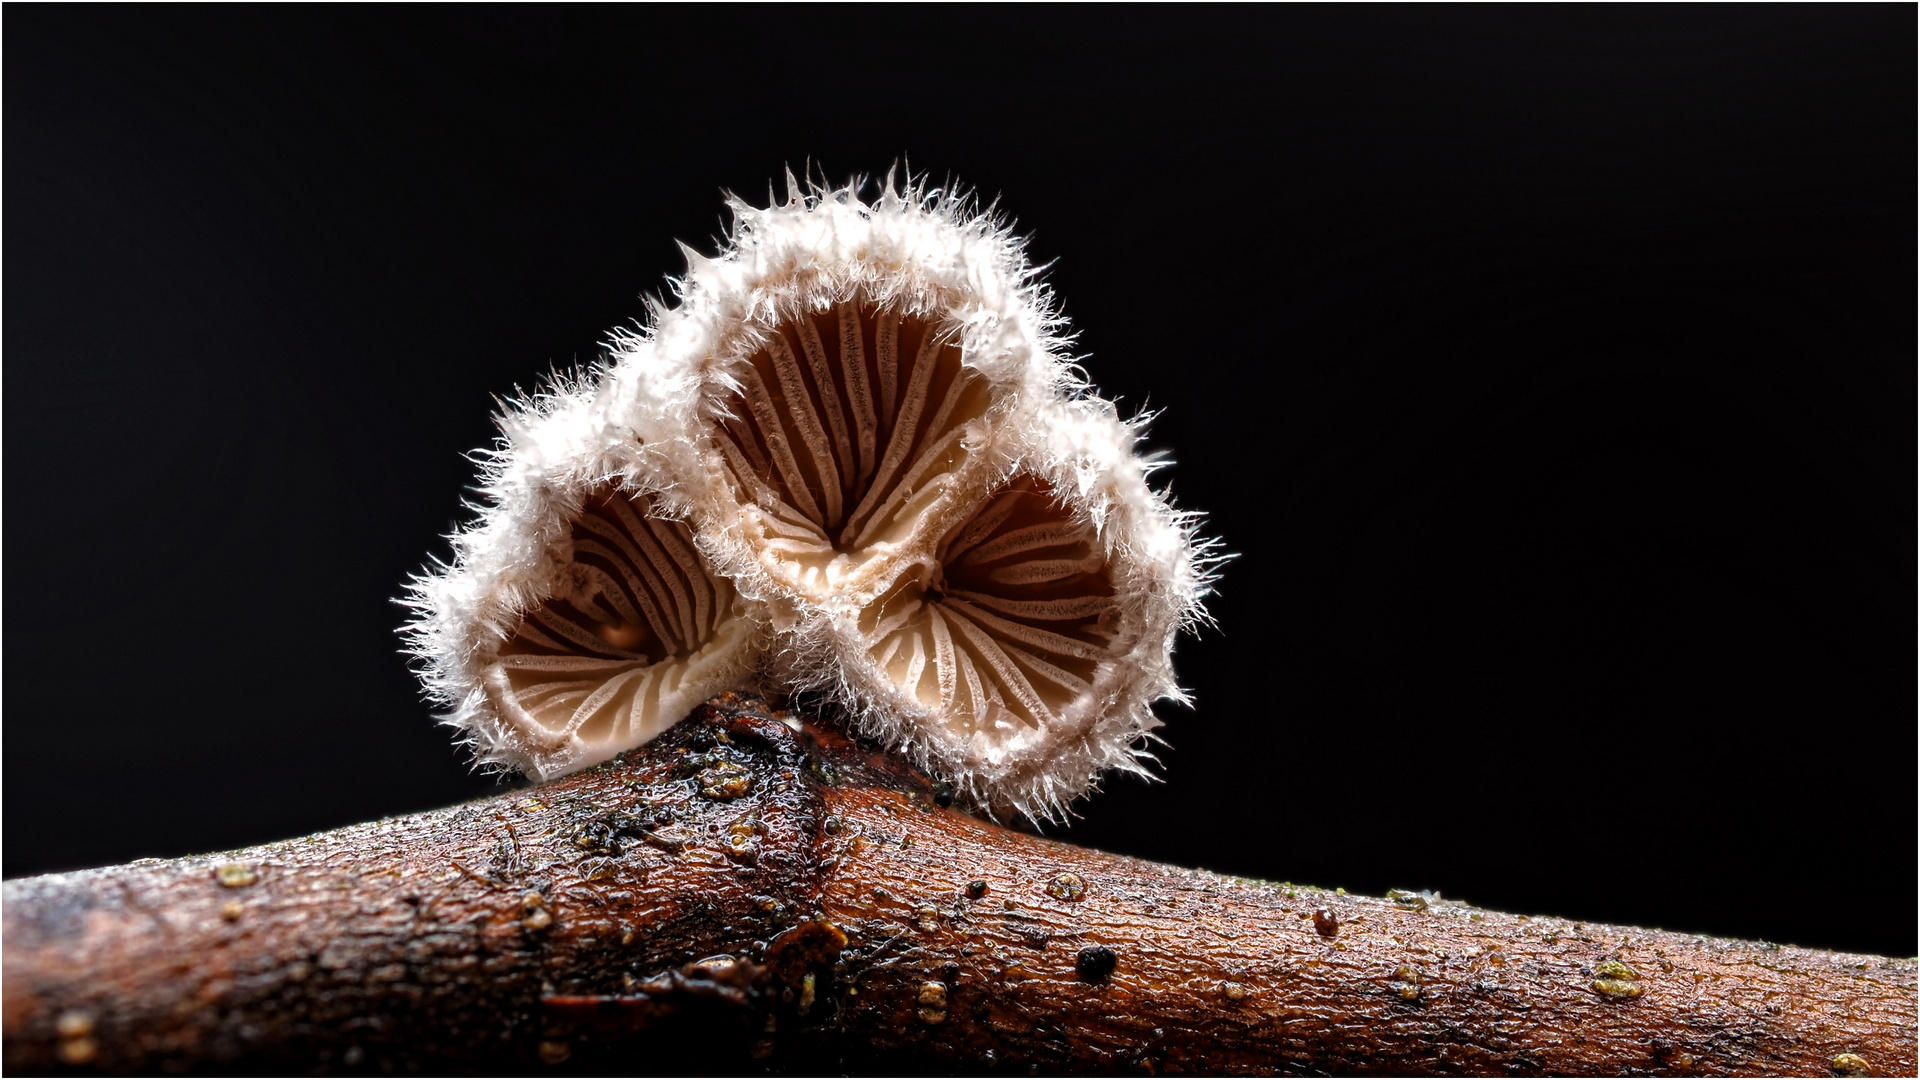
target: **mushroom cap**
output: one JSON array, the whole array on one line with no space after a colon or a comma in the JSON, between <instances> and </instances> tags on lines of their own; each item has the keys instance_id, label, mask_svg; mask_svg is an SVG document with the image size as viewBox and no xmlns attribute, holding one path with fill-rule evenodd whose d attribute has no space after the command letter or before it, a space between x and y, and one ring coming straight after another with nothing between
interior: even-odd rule
<instances>
[{"instance_id":1,"label":"mushroom cap","mask_svg":"<svg viewBox=\"0 0 1920 1080\"><path fill-rule=\"evenodd\" d=\"M855 296L821 311L794 314L769 329L764 346L730 369L736 388L721 394L726 413L709 428L706 460L722 483L705 489L710 503L695 510L709 530L742 545L734 557L744 573L766 576L761 588L789 595L805 605L829 604L848 596L869 596L887 584L888 562L960 508L984 475L995 471L994 436L1020 402L1017 385L993 381L967 365L953 335L933 319L865 303Z\"/></svg>"},{"instance_id":2,"label":"mushroom cap","mask_svg":"<svg viewBox=\"0 0 1920 1080\"><path fill-rule=\"evenodd\" d=\"M911 550L893 554L890 582L873 596L851 595L816 610L785 652L786 679L847 703L856 725L952 781L958 795L977 806L1039 819L1057 818L1107 770L1146 772L1148 735L1161 725L1150 706L1161 698L1184 700L1171 671L1171 646L1208 581L1208 566L1190 538L1191 525L1149 488L1129 430L1103 401L1083 399L1041 409L1025 452L1008 475L988 478L954 501L963 509Z\"/></svg>"},{"instance_id":3,"label":"mushroom cap","mask_svg":"<svg viewBox=\"0 0 1920 1080\"><path fill-rule=\"evenodd\" d=\"M553 596L524 612L508 639L490 652L481 677L492 714L526 747L529 771L544 777L600 761L652 738L753 666L757 633L749 608L727 582L706 570L685 524L653 515L649 497L631 497L608 484L570 522L568 541L555 557L561 564Z\"/></svg>"}]
</instances>

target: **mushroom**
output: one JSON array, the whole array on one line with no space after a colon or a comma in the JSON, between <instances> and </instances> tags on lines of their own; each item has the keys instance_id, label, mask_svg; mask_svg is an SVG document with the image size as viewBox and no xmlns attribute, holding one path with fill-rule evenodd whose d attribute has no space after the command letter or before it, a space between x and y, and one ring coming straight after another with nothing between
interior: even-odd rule
<instances>
[{"instance_id":1,"label":"mushroom","mask_svg":"<svg viewBox=\"0 0 1920 1080\"><path fill-rule=\"evenodd\" d=\"M1194 522L1149 485L1133 428L1083 384L1068 357L1064 321L1008 227L964 198L890 178L871 202L858 187L800 189L789 174L789 199L761 209L730 199L734 228L717 257L689 256L676 307L656 304L642 330L617 334L606 367L509 409L483 481L482 519L454 537L456 560L414 579L412 642L430 688L485 761L554 776L648 739L703 697L732 685L817 692L843 705L852 724L946 777L974 805L1044 818L1059 814L1107 769L1143 770L1155 699L1181 699L1169 662L1175 634L1201 618L1215 563Z\"/></svg>"},{"instance_id":2,"label":"mushroom","mask_svg":"<svg viewBox=\"0 0 1920 1080\"><path fill-rule=\"evenodd\" d=\"M609 486L588 499L572 522L553 596L524 614L482 675L489 705L544 758L558 757L570 766L595 762L651 739L741 672L753 634L752 621L732 586L703 567L686 524L657 517L648 498L635 498Z\"/></svg>"},{"instance_id":3,"label":"mushroom","mask_svg":"<svg viewBox=\"0 0 1920 1080\"><path fill-rule=\"evenodd\" d=\"M916 565L878 600L861 608L860 623L872 662L911 703L937 711L967 732L1012 732L1056 722L1090 688L1094 665L1108 653L1118 626L1114 593L1105 557L1092 530L1057 502L1045 483L1025 475L976 505L972 516L943 536L932 560Z\"/></svg>"},{"instance_id":4,"label":"mushroom","mask_svg":"<svg viewBox=\"0 0 1920 1080\"><path fill-rule=\"evenodd\" d=\"M799 636L816 635L829 657L798 673L796 681L853 703L856 722L950 780L958 793L975 804L1041 818L1056 816L1109 768L1144 773L1143 737L1160 725L1149 706L1159 696L1177 696L1170 665L1170 644L1190 612L1187 589L1204 571L1182 521L1148 487L1128 430L1102 401L1083 400L1040 411L1049 436L1032 440L1011 475L983 481L951 496L958 512L940 519L940 528L888 554L886 585L827 603Z\"/></svg>"},{"instance_id":5,"label":"mushroom","mask_svg":"<svg viewBox=\"0 0 1920 1080\"><path fill-rule=\"evenodd\" d=\"M530 399L510 404L498 419L502 437L495 447L480 452L479 518L450 537L454 558L413 577L402 603L414 612L404 631L428 696L444 707L441 721L457 730L481 767L524 772L542 781L604 760L649 739L713 693L755 680L767 637L762 608L744 599L699 551L699 539L673 514L657 451L622 424L606 383L559 379Z\"/></svg>"},{"instance_id":6,"label":"mushroom","mask_svg":"<svg viewBox=\"0 0 1920 1080\"><path fill-rule=\"evenodd\" d=\"M873 584L873 560L910 542L920 522L938 511L953 486L985 466L976 452L986 438L990 408L999 389L963 363L958 344L932 320L850 298L823 311L802 313L770 329L764 346L732 369L737 388L723 399L727 410L713 441L734 491L717 512L742 515L742 527L764 568L783 585L813 599Z\"/></svg>"}]
</instances>

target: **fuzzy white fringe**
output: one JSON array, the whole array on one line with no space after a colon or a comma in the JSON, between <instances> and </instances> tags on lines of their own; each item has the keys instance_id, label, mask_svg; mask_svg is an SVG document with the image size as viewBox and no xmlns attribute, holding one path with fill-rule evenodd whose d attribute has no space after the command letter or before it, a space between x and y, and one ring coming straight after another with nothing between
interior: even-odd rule
<instances>
[{"instance_id":1,"label":"fuzzy white fringe","mask_svg":"<svg viewBox=\"0 0 1920 1080\"><path fill-rule=\"evenodd\" d=\"M707 659L700 684L677 687L676 703L737 686L818 692L844 707L853 725L949 780L966 800L991 810L1054 819L1112 768L1145 774L1156 699L1184 701L1169 660L1175 635L1202 620L1216 562L1196 523L1147 483L1151 464L1136 452L1137 431L1083 383L1071 363L1066 321L1006 223L968 198L889 176L876 199L863 201L858 182L839 188L797 184L789 173L787 200L761 209L729 197L733 228L716 257L687 250L688 272L668 284L678 303L651 302L644 327L615 334L608 362L506 407L495 446L482 452L477 519L452 536L453 559L412 579L405 600L414 617L404 631L427 690L484 766L519 769L543 779L611 757L625 746L544 737L516 726L487 694L487 675L524 616L565 589L572 527L588 498L612 485L650 502L656 514L687 522L708 571L726 579L741 598L751 626L723 656ZM758 513L727 466L717 432L737 402L746 361L792 319L854 302L934 323L958 345L961 367L984 382L989 406L957 438L964 462L918 510L923 518L887 557L904 565L931 564L930 551L985 498L1020 476L1039 481L1104 556L1115 612L1112 646L1080 694L1049 721L1007 737L985 738L903 688L874 657L860 617L893 577L845 587L799 585L770 555Z\"/></svg>"}]
</instances>

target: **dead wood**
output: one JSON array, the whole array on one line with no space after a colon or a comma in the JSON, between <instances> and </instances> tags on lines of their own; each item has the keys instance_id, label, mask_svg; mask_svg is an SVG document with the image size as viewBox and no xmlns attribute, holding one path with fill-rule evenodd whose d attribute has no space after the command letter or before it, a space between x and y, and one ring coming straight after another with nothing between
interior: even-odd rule
<instances>
[{"instance_id":1,"label":"dead wood","mask_svg":"<svg viewBox=\"0 0 1920 1080\"><path fill-rule=\"evenodd\" d=\"M726 694L644 749L536 790L235 852L8 881L4 888L4 1059L7 1072L673 1072L844 1071L1822 1074L1852 1070L1914 1074L1916 962L1487 912L1422 894L1373 899L1168 867L1040 839L949 810L926 779L820 725Z\"/></svg>"}]
</instances>

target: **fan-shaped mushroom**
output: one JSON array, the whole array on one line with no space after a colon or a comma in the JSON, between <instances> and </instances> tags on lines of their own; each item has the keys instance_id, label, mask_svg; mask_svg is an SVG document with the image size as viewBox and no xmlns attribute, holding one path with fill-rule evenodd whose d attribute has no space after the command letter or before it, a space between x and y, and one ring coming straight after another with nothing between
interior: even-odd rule
<instances>
[{"instance_id":1,"label":"fan-shaped mushroom","mask_svg":"<svg viewBox=\"0 0 1920 1080\"><path fill-rule=\"evenodd\" d=\"M743 603L728 583L705 570L686 525L654 516L651 501L608 488L590 498L572 524L556 595L525 613L482 677L490 704L537 752L564 760L570 768L600 760L652 738L739 674L752 629Z\"/></svg>"},{"instance_id":2,"label":"fan-shaped mushroom","mask_svg":"<svg viewBox=\"0 0 1920 1080\"><path fill-rule=\"evenodd\" d=\"M655 307L649 326L619 336L607 367L509 410L481 486L489 501L479 522L455 535L455 562L414 580L412 642L429 686L485 759L549 776L638 744L716 689L757 680L771 690L810 689L842 702L854 723L948 777L969 800L1044 817L1058 812L1109 768L1140 769L1154 699L1179 696L1168 658L1175 631L1198 616L1211 566L1191 522L1148 486L1131 429L1082 385L1066 354L1065 323L1006 225L961 199L911 183L864 202L855 187L800 192L789 176L790 199L761 209L733 200L734 229L718 257L690 256L675 308Z\"/></svg>"},{"instance_id":3,"label":"fan-shaped mushroom","mask_svg":"<svg viewBox=\"0 0 1920 1080\"><path fill-rule=\"evenodd\" d=\"M963 365L960 346L931 319L853 299L782 321L767 336L766 345L736 367L737 389L724 400L728 412L715 441L735 486L736 504L721 511L742 513L750 542L769 573L804 596L817 599L869 585L871 561L908 543L938 511L952 485L983 466L975 452L986 439L994 387L976 371Z\"/></svg>"},{"instance_id":4,"label":"fan-shaped mushroom","mask_svg":"<svg viewBox=\"0 0 1920 1080\"><path fill-rule=\"evenodd\" d=\"M932 560L916 567L881 598L863 607L858 616L872 662L908 700L940 715L959 732L991 748L1015 739L1025 730L1060 722L1091 689L1099 664L1113 650L1119 619L1105 557L1091 528L1055 499L1050 487L1032 477L1022 477L975 507L974 514L944 536Z\"/></svg>"},{"instance_id":5,"label":"fan-shaped mushroom","mask_svg":"<svg viewBox=\"0 0 1920 1080\"><path fill-rule=\"evenodd\" d=\"M973 798L1030 813L1052 813L1107 767L1135 768L1135 740L1158 724L1145 704L1172 689L1165 653L1185 608L1152 600L1155 589L1192 588L1187 539L1163 501L1147 487L1129 432L1103 403L1023 403L1014 381L996 383L978 373L1000 358L968 351L932 314L907 315L855 295L836 297L764 328L763 343L720 380L708 458L727 479L691 511L696 529L741 545L735 566L786 612L782 679L845 700L873 733L906 746ZM1058 488L1036 470L1052 470L1066 479Z\"/></svg>"},{"instance_id":6,"label":"fan-shaped mushroom","mask_svg":"<svg viewBox=\"0 0 1920 1080\"><path fill-rule=\"evenodd\" d=\"M1102 402L1082 401L1042 409L1044 437L1032 435L1016 473L953 493L962 511L945 528L887 559L892 577L870 598L849 597L828 606L798 635L830 644L832 666L815 661L797 677L854 703L856 720L948 778L970 801L1039 817L1054 816L1108 769L1143 771L1141 738L1160 724L1148 706L1157 697L1173 694L1168 648L1187 610L1194 554L1183 524L1146 486L1140 462L1130 453L1132 434Z\"/></svg>"}]
</instances>

